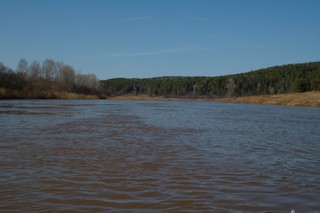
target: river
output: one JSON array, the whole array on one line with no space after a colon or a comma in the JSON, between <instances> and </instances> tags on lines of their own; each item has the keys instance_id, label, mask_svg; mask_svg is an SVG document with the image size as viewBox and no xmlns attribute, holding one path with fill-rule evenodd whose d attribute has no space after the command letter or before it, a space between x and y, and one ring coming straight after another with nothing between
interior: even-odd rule
<instances>
[{"instance_id":1,"label":"river","mask_svg":"<svg viewBox=\"0 0 320 213\"><path fill-rule=\"evenodd\" d=\"M106 100L84 101L56 100L1 100L0 108L0 212L63 212L67 211L80 212L266 212L270 211L289 212L292 208L297 212L320 212L320 108L314 108L184 101L110 101Z\"/></svg>"}]
</instances>

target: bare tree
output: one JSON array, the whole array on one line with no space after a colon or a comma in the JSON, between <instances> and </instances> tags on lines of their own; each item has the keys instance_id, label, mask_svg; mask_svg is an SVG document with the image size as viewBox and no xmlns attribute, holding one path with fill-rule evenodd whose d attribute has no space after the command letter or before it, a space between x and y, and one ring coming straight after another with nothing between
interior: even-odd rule
<instances>
[{"instance_id":1,"label":"bare tree","mask_svg":"<svg viewBox=\"0 0 320 213\"><path fill-rule=\"evenodd\" d=\"M194 84L193 87L193 95L195 95L196 94L197 84Z\"/></svg>"},{"instance_id":2,"label":"bare tree","mask_svg":"<svg viewBox=\"0 0 320 213\"><path fill-rule=\"evenodd\" d=\"M76 76L75 83L77 86L81 86L91 88L96 88L97 90L98 86L98 81L96 75L92 74L79 74Z\"/></svg>"},{"instance_id":3,"label":"bare tree","mask_svg":"<svg viewBox=\"0 0 320 213\"><path fill-rule=\"evenodd\" d=\"M41 70L40 63L36 61L33 61L30 66L28 70L28 76L32 78L39 78L41 73Z\"/></svg>"},{"instance_id":4,"label":"bare tree","mask_svg":"<svg viewBox=\"0 0 320 213\"><path fill-rule=\"evenodd\" d=\"M5 65L1 62L0 63L0 73L5 73L6 69Z\"/></svg>"},{"instance_id":5,"label":"bare tree","mask_svg":"<svg viewBox=\"0 0 320 213\"><path fill-rule=\"evenodd\" d=\"M90 87L93 88L98 89L99 87L99 81L96 76L95 74L89 74L90 78Z\"/></svg>"},{"instance_id":6,"label":"bare tree","mask_svg":"<svg viewBox=\"0 0 320 213\"><path fill-rule=\"evenodd\" d=\"M87 86L88 84L87 79L87 75L83 74L79 74L76 76L75 83L77 86Z\"/></svg>"},{"instance_id":7,"label":"bare tree","mask_svg":"<svg viewBox=\"0 0 320 213\"><path fill-rule=\"evenodd\" d=\"M236 87L236 86L235 82L233 78L229 78L227 81L226 86L227 92L226 96L228 97L232 97L234 95L234 91Z\"/></svg>"},{"instance_id":8,"label":"bare tree","mask_svg":"<svg viewBox=\"0 0 320 213\"><path fill-rule=\"evenodd\" d=\"M60 80L65 83L69 85L70 85L74 84L75 80L75 73L74 69L70 66L68 65L64 65L61 70L60 76Z\"/></svg>"},{"instance_id":9,"label":"bare tree","mask_svg":"<svg viewBox=\"0 0 320 213\"><path fill-rule=\"evenodd\" d=\"M64 66L63 62L57 61L54 63L55 77L54 81L55 80L58 81L60 80L62 75L61 76L62 70Z\"/></svg>"},{"instance_id":10,"label":"bare tree","mask_svg":"<svg viewBox=\"0 0 320 213\"><path fill-rule=\"evenodd\" d=\"M23 73L23 74L27 73L28 66L28 62L27 60L23 58L24 59L20 59L19 63L18 61L17 72L19 73Z\"/></svg>"},{"instance_id":11,"label":"bare tree","mask_svg":"<svg viewBox=\"0 0 320 213\"><path fill-rule=\"evenodd\" d=\"M42 71L45 79L49 80L53 80L54 76L54 66L55 62L54 61L50 59L47 59L43 62L42 67Z\"/></svg>"}]
</instances>

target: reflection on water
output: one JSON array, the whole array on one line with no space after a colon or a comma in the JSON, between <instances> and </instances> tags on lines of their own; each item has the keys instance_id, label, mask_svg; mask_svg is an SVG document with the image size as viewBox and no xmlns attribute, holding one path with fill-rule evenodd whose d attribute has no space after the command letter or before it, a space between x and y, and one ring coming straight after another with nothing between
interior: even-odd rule
<instances>
[{"instance_id":1,"label":"reflection on water","mask_svg":"<svg viewBox=\"0 0 320 213\"><path fill-rule=\"evenodd\" d=\"M212 103L208 102L142 101L78 101L40 100L38 101L0 101L0 211L36 212L43 211L114 212L232 212L257 212L278 211L289 212L293 208L298 212L320 212L318 200L320 193L320 147L320 113L319 109L309 108Z\"/></svg>"}]
</instances>

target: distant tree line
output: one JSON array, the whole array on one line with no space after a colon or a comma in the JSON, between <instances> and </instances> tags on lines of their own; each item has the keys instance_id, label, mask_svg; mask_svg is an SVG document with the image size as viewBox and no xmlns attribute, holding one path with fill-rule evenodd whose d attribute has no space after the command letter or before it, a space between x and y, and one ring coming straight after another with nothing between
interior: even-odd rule
<instances>
[{"instance_id":1,"label":"distant tree line","mask_svg":"<svg viewBox=\"0 0 320 213\"><path fill-rule=\"evenodd\" d=\"M254 95L275 94L297 92L316 91L320 91L320 62L309 62L311 63L292 64L267 68L240 74L229 75L216 77L162 77L142 79L135 79L118 78L100 81L102 86L110 95L115 96L129 94L142 94L151 96L174 97L180 97L197 98L206 97L210 98L221 97L233 97Z\"/></svg>"},{"instance_id":2,"label":"distant tree line","mask_svg":"<svg viewBox=\"0 0 320 213\"><path fill-rule=\"evenodd\" d=\"M102 98L104 96L100 88L100 82L94 74L77 74L71 66L60 62L49 59L47 59L40 64L38 61L33 61L30 65L26 59L21 59L18 64L16 70L13 70L7 67L0 62L0 98L57 98L57 92L63 93L64 92L68 92L79 93L89 95L98 95Z\"/></svg>"},{"instance_id":3,"label":"distant tree line","mask_svg":"<svg viewBox=\"0 0 320 213\"><path fill-rule=\"evenodd\" d=\"M0 62L0 98L59 98L58 93L69 92L88 95L95 95L101 98L130 94L137 95L141 94L153 97L157 96L164 97L199 98L236 97L243 96L287 93L294 92L320 91L320 62L315 62L277 66L239 74L214 77L162 77L139 79L116 78L112 79L99 81L94 74L82 74L76 73L72 66L51 59L47 59L41 63L33 61L30 65L26 59L21 59L18 64L15 71L7 67Z\"/></svg>"}]
</instances>

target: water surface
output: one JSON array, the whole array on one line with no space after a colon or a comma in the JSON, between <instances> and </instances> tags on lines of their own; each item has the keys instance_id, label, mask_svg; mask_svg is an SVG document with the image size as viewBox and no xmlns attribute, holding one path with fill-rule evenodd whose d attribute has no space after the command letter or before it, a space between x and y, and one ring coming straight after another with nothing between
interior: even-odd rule
<instances>
[{"instance_id":1,"label":"water surface","mask_svg":"<svg viewBox=\"0 0 320 213\"><path fill-rule=\"evenodd\" d=\"M313 108L203 102L175 101L106 101L17 100L0 102L0 211L27 212L66 211L85 212L257 212L278 211L289 212L293 208L298 212L319 212L320 182L320 108Z\"/></svg>"}]
</instances>

